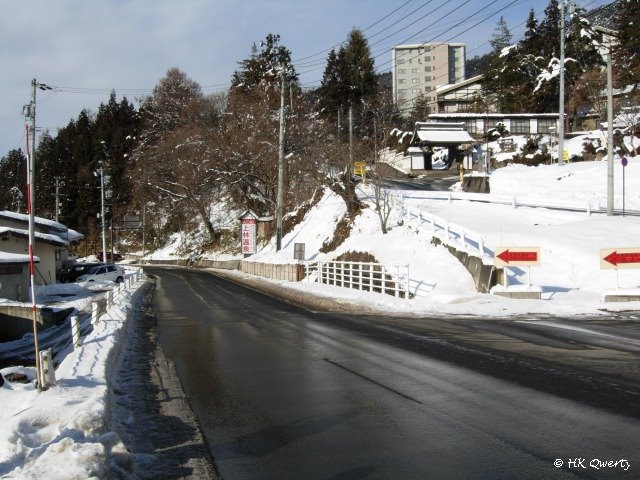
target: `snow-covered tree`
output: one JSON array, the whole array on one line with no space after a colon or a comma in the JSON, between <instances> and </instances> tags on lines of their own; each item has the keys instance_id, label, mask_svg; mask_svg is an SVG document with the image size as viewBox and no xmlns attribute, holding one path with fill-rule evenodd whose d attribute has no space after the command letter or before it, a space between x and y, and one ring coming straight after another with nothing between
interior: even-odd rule
<instances>
[{"instance_id":1,"label":"snow-covered tree","mask_svg":"<svg viewBox=\"0 0 640 480\"><path fill-rule=\"evenodd\" d=\"M213 106L203 95L199 84L177 68L171 68L155 87L152 94L142 104L142 130L133 156L136 163L135 179L141 203L153 199L174 215L181 215L185 210L178 207L186 206L197 213L213 242L218 236L210 220L210 205L216 190L215 175L211 173L218 158L210 147L210 138L214 135Z\"/></svg>"}]
</instances>

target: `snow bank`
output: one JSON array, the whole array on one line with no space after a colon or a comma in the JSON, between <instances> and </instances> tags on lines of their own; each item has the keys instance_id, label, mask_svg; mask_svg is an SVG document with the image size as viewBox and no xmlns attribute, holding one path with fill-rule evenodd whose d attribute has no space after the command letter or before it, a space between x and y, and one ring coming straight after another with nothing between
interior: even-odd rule
<instances>
[{"instance_id":1,"label":"snow bank","mask_svg":"<svg viewBox=\"0 0 640 480\"><path fill-rule=\"evenodd\" d=\"M122 334L129 310L140 298L135 294L143 283L138 281L131 291L122 291L115 296L114 305L101 317L91 333L83 339L82 347L67 355L56 371L57 385L39 394L32 383L22 384L5 382L0 391L0 423L4 432L0 439L0 478L45 478L49 480L81 480L113 477L118 472L118 478L125 478L132 469L133 460L115 433L105 431L105 425L108 373L114 371L122 344ZM20 369L34 379L34 368ZM3 376L16 369L3 369Z\"/></svg>"}]
</instances>

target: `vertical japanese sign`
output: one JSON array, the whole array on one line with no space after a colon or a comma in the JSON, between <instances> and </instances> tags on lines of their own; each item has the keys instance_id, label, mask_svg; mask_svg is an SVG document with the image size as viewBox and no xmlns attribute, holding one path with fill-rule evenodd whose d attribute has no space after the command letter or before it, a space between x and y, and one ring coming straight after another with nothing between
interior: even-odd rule
<instances>
[{"instance_id":1,"label":"vertical japanese sign","mask_svg":"<svg viewBox=\"0 0 640 480\"><path fill-rule=\"evenodd\" d=\"M242 254L249 255L256 253L256 234L257 220L252 217L246 217L241 219L241 250Z\"/></svg>"}]
</instances>

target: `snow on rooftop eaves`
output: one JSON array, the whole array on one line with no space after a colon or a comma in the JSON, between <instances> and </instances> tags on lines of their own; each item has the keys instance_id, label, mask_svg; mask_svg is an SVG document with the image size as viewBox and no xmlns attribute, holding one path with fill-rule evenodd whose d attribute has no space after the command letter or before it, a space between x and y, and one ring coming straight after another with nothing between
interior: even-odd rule
<instances>
[{"instance_id":1,"label":"snow on rooftop eaves","mask_svg":"<svg viewBox=\"0 0 640 480\"><path fill-rule=\"evenodd\" d=\"M559 118L559 113L474 113L468 112L470 113L446 113L430 114L428 119L449 119L458 118L462 119L473 118L496 118L500 119L507 118Z\"/></svg>"},{"instance_id":2,"label":"snow on rooftop eaves","mask_svg":"<svg viewBox=\"0 0 640 480\"><path fill-rule=\"evenodd\" d=\"M38 232L34 232L35 239L40 241L46 243L63 246L68 246L69 242L63 239L56 235L50 234L46 234ZM24 238L28 238L29 234L27 230L5 227L0 227L0 235L7 234Z\"/></svg>"},{"instance_id":3,"label":"snow on rooftop eaves","mask_svg":"<svg viewBox=\"0 0 640 480\"><path fill-rule=\"evenodd\" d=\"M65 232L69 229L66 226L60 223L40 217L34 217L34 222L39 225L63 232ZM28 223L29 221L29 215L5 210L0 212L0 217L10 218L18 221Z\"/></svg>"},{"instance_id":4,"label":"snow on rooftop eaves","mask_svg":"<svg viewBox=\"0 0 640 480\"><path fill-rule=\"evenodd\" d=\"M12 253L0 251L0 264L25 264L30 262L29 255ZM40 262L40 258L34 255L34 262Z\"/></svg>"},{"instance_id":5,"label":"snow on rooftop eaves","mask_svg":"<svg viewBox=\"0 0 640 480\"><path fill-rule=\"evenodd\" d=\"M432 144L457 144L474 143L475 141L466 130L418 130L416 133L420 141Z\"/></svg>"}]
</instances>

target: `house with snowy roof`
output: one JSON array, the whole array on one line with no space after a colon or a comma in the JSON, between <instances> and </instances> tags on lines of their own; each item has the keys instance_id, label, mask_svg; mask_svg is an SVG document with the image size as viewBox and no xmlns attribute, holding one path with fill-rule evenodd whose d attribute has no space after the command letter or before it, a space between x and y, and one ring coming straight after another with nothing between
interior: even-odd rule
<instances>
[{"instance_id":1,"label":"house with snowy roof","mask_svg":"<svg viewBox=\"0 0 640 480\"><path fill-rule=\"evenodd\" d=\"M28 249L29 237L29 215L6 211L0 211L0 297L18 301L26 300L30 281ZM69 247L70 243L84 238L84 236L60 223L39 217L34 218L34 256L38 258L35 267L35 284L45 284L56 283L56 272L62 268L63 264L69 257Z\"/></svg>"},{"instance_id":2,"label":"house with snowy roof","mask_svg":"<svg viewBox=\"0 0 640 480\"><path fill-rule=\"evenodd\" d=\"M411 157L411 170L430 170L433 168L432 161L434 151L434 147L443 147L449 150L448 158L452 161L459 157L459 153L469 148L475 141L466 130L464 122L451 122L447 123L437 122L416 122L408 151Z\"/></svg>"}]
</instances>

